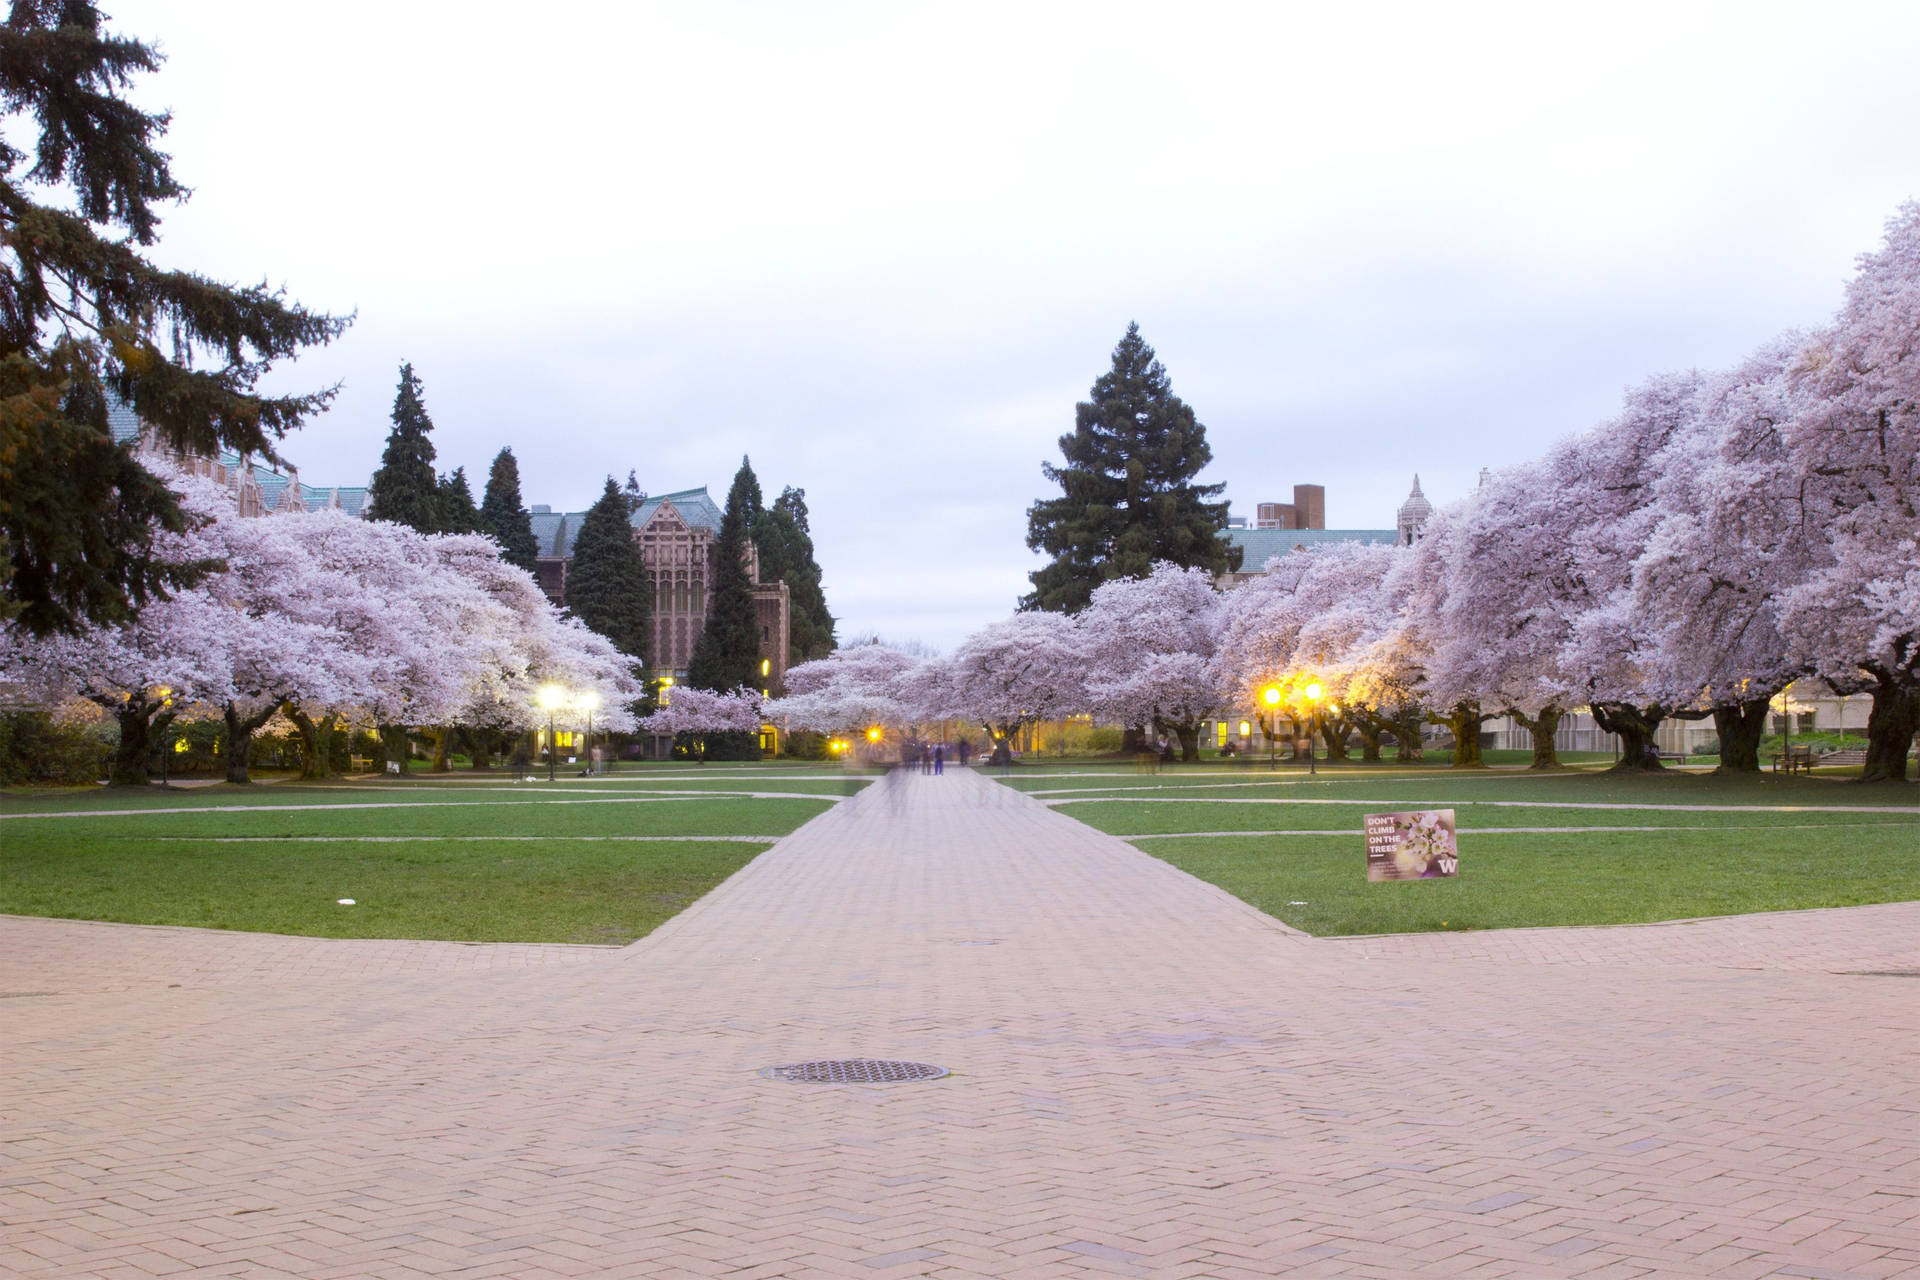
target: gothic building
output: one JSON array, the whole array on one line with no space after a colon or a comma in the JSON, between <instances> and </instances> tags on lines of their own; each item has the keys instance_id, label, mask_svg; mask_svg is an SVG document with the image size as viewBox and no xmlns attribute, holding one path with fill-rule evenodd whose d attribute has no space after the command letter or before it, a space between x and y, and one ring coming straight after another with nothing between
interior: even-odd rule
<instances>
[{"instance_id":1,"label":"gothic building","mask_svg":"<svg viewBox=\"0 0 1920 1280\"><path fill-rule=\"evenodd\" d=\"M137 417L133 409L115 396L108 395L108 423L115 443L133 442L136 454L168 464L182 472L207 478L229 490L240 516L251 517L291 512L338 509L357 517L363 515L369 493L366 486L303 487L296 469L288 466L285 473L230 452L215 457L180 453L161 447L153 431Z\"/></svg>"},{"instance_id":2,"label":"gothic building","mask_svg":"<svg viewBox=\"0 0 1920 1280\"><path fill-rule=\"evenodd\" d=\"M683 675L705 622L712 598L716 542L723 513L702 487L648 498L631 516L633 534L654 589L652 633L648 663L655 672ZM777 689L784 680L791 634L791 591L785 582L761 583L757 553L749 543L747 563L765 663L766 688ZM544 592L557 604L562 604L574 541L586 513L556 513L546 506L533 506L530 515L539 551L537 578Z\"/></svg>"}]
</instances>

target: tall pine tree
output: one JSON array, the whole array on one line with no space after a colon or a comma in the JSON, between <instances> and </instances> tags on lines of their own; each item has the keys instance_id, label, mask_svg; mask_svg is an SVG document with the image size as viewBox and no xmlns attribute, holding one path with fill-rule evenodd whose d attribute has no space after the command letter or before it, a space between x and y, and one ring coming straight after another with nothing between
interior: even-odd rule
<instances>
[{"instance_id":1,"label":"tall pine tree","mask_svg":"<svg viewBox=\"0 0 1920 1280\"><path fill-rule=\"evenodd\" d=\"M565 598L568 609L586 626L609 639L621 651L643 663L646 659L652 611L652 590L630 522L627 505L617 483L609 476L602 495L587 511L573 545L573 558L566 577Z\"/></svg>"},{"instance_id":2,"label":"tall pine tree","mask_svg":"<svg viewBox=\"0 0 1920 1280\"><path fill-rule=\"evenodd\" d=\"M480 510L481 530L499 543L505 560L531 573L537 568L538 544L532 530L529 512L523 507L516 459L509 448L503 448L492 463Z\"/></svg>"},{"instance_id":3,"label":"tall pine tree","mask_svg":"<svg viewBox=\"0 0 1920 1280\"><path fill-rule=\"evenodd\" d=\"M454 534L478 533L482 531L480 513L475 504L463 467L456 467L452 473L439 479L437 486L439 532Z\"/></svg>"},{"instance_id":4,"label":"tall pine tree","mask_svg":"<svg viewBox=\"0 0 1920 1280\"><path fill-rule=\"evenodd\" d=\"M740 687L763 688L761 672L762 649L746 559L755 522L760 513L760 487L745 456L732 484L714 550L712 599L706 621L689 663L688 683L694 687L724 691ZM756 735L747 731L707 735L704 758L727 760L758 759L761 753Z\"/></svg>"},{"instance_id":5,"label":"tall pine tree","mask_svg":"<svg viewBox=\"0 0 1920 1280\"><path fill-rule=\"evenodd\" d=\"M310 311L262 285L234 287L187 270L157 266L144 255L159 239L159 206L186 196L159 144L170 118L140 110L123 96L132 79L161 65L154 46L107 31L92 0L14 0L0 31L0 286L0 613L37 635L124 622L147 600L189 583L207 567L168 565L151 555L156 531L185 527L174 493L134 458L131 443L115 444L108 419L108 393L131 407L167 449L210 457L226 450L279 463L276 442L329 402L335 392L263 396L255 388L276 362L340 335L350 321Z\"/></svg>"},{"instance_id":6,"label":"tall pine tree","mask_svg":"<svg viewBox=\"0 0 1920 1280\"><path fill-rule=\"evenodd\" d=\"M732 483L714 551L712 599L705 624L689 662L688 682L696 687L724 691L743 686L761 687L760 664L763 657L746 561L751 528L758 511L759 485L746 458Z\"/></svg>"},{"instance_id":7,"label":"tall pine tree","mask_svg":"<svg viewBox=\"0 0 1920 1280\"><path fill-rule=\"evenodd\" d=\"M386 442L381 464L371 480L367 513L369 518L400 523L427 534L441 531L442 499L433 465L436 453L428 437L434 427L425 409L421 385L410 362L402 365L391 419L393 424Z\"/></svg>"},{"instance_id":8,"label":"tall pine tree","mask_svg":"<svg viewBox=\"0 0 1920 1280\"><path fill-rule=\"evenodd\" d=\"M821 571L814 557L804 490L788 487L755 522L754 541L759 553L762 581L783 580L790 589L791 619L788 665L794 665L824 656L835 648L833 616L828 612L821 584Z\"/></svg>"},{"instance_id":9,"label":"tall pine tree","mask_svg":"<svg viewBox=\"0 0 1920 1280\"><path fill-rule=\"evenodd\" d=\"M1020 601L1021 608L1074 613L1086 606L1095 587L1114 578L1147 576L1156 560L1221 573L1239 568L1241 553L1225 536L1229 504L1217 500L1225 485L1196 485L1191 482L1212 458L1204 430L1191 408L1173 394L1165 370L1131 324L1113 353L1111 368L1093 384L1090 401L1077 404L1075 431L1058 439L1066 465L1043 464L1044 475L1062 487L1062 496L1035 502L1029 509L1028 547L1052 556L1051 562L1029 576L1035 589Z\"/></svg>"}]
</instances>

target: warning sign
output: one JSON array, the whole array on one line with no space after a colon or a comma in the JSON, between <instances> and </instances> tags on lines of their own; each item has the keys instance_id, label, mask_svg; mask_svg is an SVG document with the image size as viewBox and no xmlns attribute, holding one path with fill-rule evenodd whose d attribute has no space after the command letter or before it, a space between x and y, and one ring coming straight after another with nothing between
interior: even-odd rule
<instances>
[{"instance_id":1,"label":"warning sign","mask_svg":"<svg viewBox=\"0 0 1920 1280\"><path fill-rule=\"evenodd\" d=\"M1454 810L1446 809L1364 815L1364 828L1367 850L1367 880L1380 881L1449 877L1458 874L1458 856Z\"/></svg>"}]
</instances>

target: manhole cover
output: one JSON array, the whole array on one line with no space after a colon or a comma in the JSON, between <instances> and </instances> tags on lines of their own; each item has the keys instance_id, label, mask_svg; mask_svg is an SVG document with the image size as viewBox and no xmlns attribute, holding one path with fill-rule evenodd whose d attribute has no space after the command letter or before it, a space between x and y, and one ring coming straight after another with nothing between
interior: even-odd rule
<instances>
[{"instance_id":1,"label":"manhole cover","mask_svg":"<svg viewBox=\"0 0 1920 1280\"><path fill-rule=\"evenodd\" d=\"M768 1079L798 1082L833 1083L890 1083L937 1079L949 1075L948 1069L934 1064L900 1061L854 1059L850 1060L825 1060L769 1066L761 1069L759 1074Z\"/></svg>"}]
</instances>

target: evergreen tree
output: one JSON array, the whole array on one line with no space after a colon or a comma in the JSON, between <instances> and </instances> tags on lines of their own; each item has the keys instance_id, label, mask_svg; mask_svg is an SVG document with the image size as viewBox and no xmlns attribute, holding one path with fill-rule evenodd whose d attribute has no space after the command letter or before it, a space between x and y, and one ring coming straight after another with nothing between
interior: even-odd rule
<instances>
[{"instance_id":1,"label":"evergreen tree","mask_svg":"<svg viewBox=\"0 0 1920 1280\"><path fill-rule=\"evenodd\" d=\"M623 489L623 497L627 504L630 514L637 513L644 504L647 498L645 490L638 484L636 472L631 468Z\"/></svg>"},{"instance_id":2,"label":"evergreen tree","mask_svg":"<svg viewBox=\"0 0 1920 1280\"><path fill-rule=\"evenodd\" d=\"M725 692L741 686L761 688L761 644L746 560L750 533L760 494L759 485L745 457L731 487L714 553L712 603L689 664L688 683L696 687Z\"/></svg>"},{"instance_id":3,"label":"evergreen tree","mask_svg":"<svg viewBox=\"0 0 1920 1280\"><path fill-rule=\"evenodd\" d=\"M453 472L440 478L437 484L437 497L439 510L438 532L454 534L469 534L483 531L479 509L475 504L463 467L456 467Z\"/></svg>"},{"instance_id":4,"label":"evergreen tree","mask_svg":"<svg viewBox=\"0 0 1920 1280\"><path fill-rule=\"evenodd\" d=\"M617 484L609 475L602 495L587 511L573 547L573 559L566 576L565 604L584 625L609 639L618 649L643 663L646 658L652 611L652 586L633 535L626 502Z\"/></svg>"},{"instance_id":5,"label":"evergreen tree","mask_svg":"<svg viewBox=\"0 0 1920 1280\"><path fill-rule=\"evenodd\" d=\"M788 487L755 523L754 542L759 552L762 581L784 581L790 589L791 618L788 666L825 656L834 649L834 620L827 609L821 585L821 571L814 558L804 490Z\"/></svg>"},{"instance_id":6,"label":"evergreen tree","mask_svg":"<svg viewBox=\"0 0 1920 1280\"><path fill-rule=\"evenodd\" d=\"M332 399L333 389L303 395L261 396L254 389L275 362L340 335L350 320L308 311L265 286L232 287L188 271L156 267L142 252L158 242L158 208L185 195L159 145L170 117L141 111L121 96L133 78L161 63L153 46L107 32L92 0L14 0L0 31L0 97L6 113L0 144L0 612L39 636L126 621L147 601L193 581L207 566L168 566L152 558L155 533L182 530L185 520L172 493L111 438L108 393L130 406L169 449L209 456L227 450L281 463L274 444Z\"/></svg>"},{"instance_id":7,"label":"evergreen tree","mask_svg":"<svg viewBox=\"0 0 1920 1280\"><path fill-rule=\"evenodd\" d=\"M523 507L516 459L509 448L503 448L492 463L480 510L480 530L494 538L502 547L504 560L531 573L535 571L539 546L532 530L529 512Z\"/></svg>"},{"instance_id":8,"label":"evergreen tree","mask_svg":"<svg viewBox=\"0 0 1920 1280\"><path fill-rule=\"evenodd\" d=\"M428 437L433 428L422 398L422 388L410 362L402 365L391 419L393 425L386 442L381 464L370 481L367 517L399 523L423 533L440 532L442 500L433 465L436 453Z\"/></svg>"},{"instance_id":9,"label":"evergreen tree","mask_svg":"<svg viewBox=\"0 0 1920 1280\"><path fill-rule=\"evenodd\" d=\"M1074 613L1087 606L1094 588L1110 579L1145 577L1156 560L1221 573L1239 568L1241 552L1225 537L1229 504L1216 500L1225 486L1190 483L1212 458L1203 429L1190 407L1172 394L1167 374L1133 323L1113 352L1111 369L1094 383L1090 401L1077 404L1075 431L1058 439L1066 465L1042 464L1045 477L1061 485L1062 496L1035 502L1029 509L1028 547L1054 557L1049 564L1029 575L1035 589L1020 601L1021 608Z\"/></svg>"}]
</instances>

